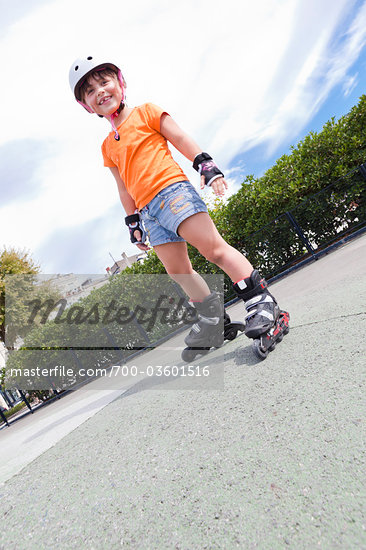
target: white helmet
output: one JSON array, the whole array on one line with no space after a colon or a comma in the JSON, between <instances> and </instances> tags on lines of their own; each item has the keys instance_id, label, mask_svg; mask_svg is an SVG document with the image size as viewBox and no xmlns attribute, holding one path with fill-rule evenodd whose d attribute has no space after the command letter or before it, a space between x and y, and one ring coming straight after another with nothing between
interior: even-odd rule
<instances>
[{"instance_id":1,"label":"white helmet","mask_svg":"<svg viewBox=\"0 0 366 550\"><path fill-rule=\"evenodd\" d=\"M122 89L122 103L125 99L125 87L126 85L121 71L118 66L110 62L104 62L95 58L92 55L84 58L77 58L72 64L69 73L69 81L71 89L76 99L87 111L91 113L93 112L86 104L81 101L80 88L89 73L95 70L111 69L116 72L120 84Z\"/></svg>"}]
</instances>

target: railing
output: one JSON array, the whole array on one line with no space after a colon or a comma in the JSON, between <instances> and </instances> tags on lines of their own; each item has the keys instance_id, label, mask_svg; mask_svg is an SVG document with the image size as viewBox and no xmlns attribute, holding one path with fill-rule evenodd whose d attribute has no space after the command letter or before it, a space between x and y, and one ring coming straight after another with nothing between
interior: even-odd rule
<instances>
[{"instance_id":1,"label":"railing","mask_svg":"<svg viewBox=\"0 0 366 550\"><path fill-rule=\"evenodd\" d=\"M268 279L275 277L289 269L295 267L306 259L316 259L326 250L336 242L347 236L356 232L366 226L366 164L363 164L317 193L307 197L296 207L282 214L269 223L250 235L246 236L236 245L250 260L253 265ZM233 297L229 285L225 285L228 299Z\"/></svg>"}]
</instances>

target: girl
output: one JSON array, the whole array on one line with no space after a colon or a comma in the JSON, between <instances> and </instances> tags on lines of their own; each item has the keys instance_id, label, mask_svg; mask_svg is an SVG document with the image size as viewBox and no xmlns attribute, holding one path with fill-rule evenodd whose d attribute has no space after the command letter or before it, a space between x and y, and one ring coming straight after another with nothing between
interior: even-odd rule
<instances>
[{"instance_id":1,"label":"girl","mask_svg":"<svg viewBox=\"0 0 366 550\"><path fill-rule=\"evenodd\" d=\"M147 250L146 232L151 245L170 276L179 283L196 307L199 320L192 328L185 340L188 346L199 348L210 346L215 329L223 319L224 311L219 295L211 292L204 279L193 270L187 251L187 242L194 246L208 260L220 267L231 278L235 292L244 300L248 313L245 320L245 333L249 338L258 339L277 325L281 316L281 311L274 298L269 292L265 281L242 254L231 246L221 237L209 215L206 206L178 164L174 161L168 147L168 141L189 160L201 176L201 188L208 184L218 197L223 197L227 184L223 175L209 154L205 153L176 123L168 113L150 102L134 108L127 107L125 94L126 84L118 65L89 56L75 60L70 69L69 78L72 91L77 101L89 112L108 119L113 129L102 143L103 164L110 169L116 181L121 201L127 215L125 219L130 232L131 241L141 250Z\"/></svg>"}]
</instances>

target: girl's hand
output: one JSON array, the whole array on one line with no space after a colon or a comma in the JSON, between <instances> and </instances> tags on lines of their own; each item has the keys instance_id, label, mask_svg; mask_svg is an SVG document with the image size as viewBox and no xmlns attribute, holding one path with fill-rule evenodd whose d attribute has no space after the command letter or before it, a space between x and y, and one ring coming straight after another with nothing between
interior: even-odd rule
<instances>
[{"instance_id":1,"label":"girl's hand","mask_svg":"<svg viewBox=\"0 0 366 550\"><path fill-rule=\"evenodd\" d=\"M139 244L135 243L136 247L143 251L146 251L151 249L148 245L143 243ZM136 230L134 233L134 237L135 237L137 241L141 241L141 236L140 232Z\"/></svg>"},{"instance_id":2,"label":"girl's hand","mask_svg":"<svg viewBox=\"0 0 366 550\"><path fill-rule=\"evenodd\" d=\"M221 197L223 197L225 193L225 190L228 189L228 185L223 177L222 177L215 179L212 183L210 187L211 187L216 196ZM201 188L202 190L205 186L205 177L201 175Z\"/></svg>"}]
</instances>

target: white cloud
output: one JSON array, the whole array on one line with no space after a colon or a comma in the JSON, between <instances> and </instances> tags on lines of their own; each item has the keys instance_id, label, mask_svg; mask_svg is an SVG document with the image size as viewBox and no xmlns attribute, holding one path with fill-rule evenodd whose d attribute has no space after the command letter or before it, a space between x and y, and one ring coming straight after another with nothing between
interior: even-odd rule
<instances>
[{"instance_id":1,"label":"white cloud","mask_svg":"<svg viewBox=\"0 0 366 550\"><path fill-rule=\"evenodd\" d=\"M119 228L123 217L122 206L119 215L113 207L118 199L115 183L102 164L100 144L109 128L106 122L86 113L73 99L68 84L68 70L74 58L85 53L105 56L121 65L128 84L128 99L130 106L150 101L164 106L225 171L235 155L266 142L270 153L305 126L337 83L343 85L345 95L354 86L355 78L347 74L365 44L366 5L361 5L357 17L349 18L356 2L347 0L265 0L256 3L239 0L188 0L184 2L157 0L153 4L148 0L110 0L105 6L95 0L55 0L40 7L10 26L0 42L2 73L8 77L0 88L1 126L0 145L21 138L56 142L53 156L45 160L37 172L42 195L24 204L0 207L1 233L4 244L40 250L54 230L73 227L82 241L82 233L79 227L113 211ZM189 177L198 182L197 176L188 163L177 153ZM120 228L121 241L131 254L136 248L128 243L128 235ZM107 263L108 243L100 242ZM340 42L334 40L341 27L345 33ZM57 250L48 265L56 266ZM47 270L47 258L41 258L42 263ZM230 181L235 181L235 174L228 173ZM88 265L85 271L93 271L93 267Z\"/></svg>"},{"instance_id":2,"label":"white cloud","mask_svg":"<svg viewBox=\"0 0 366 550\"><path fill-rule=\"evenodd\" d=\"M281 143L297 135L319 109L333 88L347 79L347 70L353 65L365 43L366 33L366 5L362 6L357 15L354 22L338 46L333 43L334 34L338 29L348 5L341 2L334 3L327 0L320 3L316 0L311 2L303 3L298 3L298 13L294 21L293 34L297 33L297 40L290 40L288 49L281 61L274 82L270 83L271 94L267 94L264 108L258 110L258 115L253 117L253 132L241 144L241 152L267 141L269 157L280 147ZM238 119L241 113L237 113Z\"/></svg>"},{"instance_id":3,"label":"white cloud","mask_svg":"<svg viewBox=\"0 0 366 550\"><path fill-rule=\"evenodd\" d=\"M351 76L347 76L344 81L342 89L343 89L344 95L346 97L348 97L351 93L358 83L358 78L359 74L357 71L357 73Z\"/></svg>"}]
</instances>

